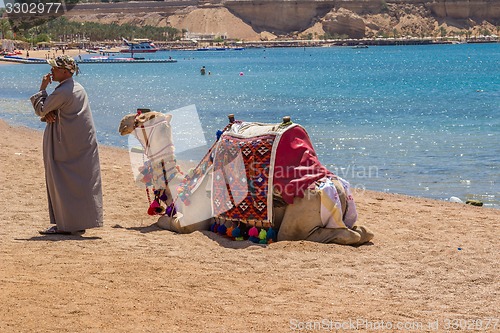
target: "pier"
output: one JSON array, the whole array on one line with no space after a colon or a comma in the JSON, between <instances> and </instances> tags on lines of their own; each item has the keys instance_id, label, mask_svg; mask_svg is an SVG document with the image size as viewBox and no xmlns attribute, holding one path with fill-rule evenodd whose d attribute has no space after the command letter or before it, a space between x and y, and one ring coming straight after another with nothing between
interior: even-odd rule
<instances>
[{"instance_id":1,"label":"pier","mask_svg":"<svg viewBox=\"0 0 500 333\"><path fill-rule=\"evenodd\" d=\"M130 63L175 63L178 61L174 59L148 59L118 58L113 59L75 59L77 64L107 64ZM10 62L26 64L47 64L47 60L40 58L27 58L19 56L5 56L0 58L0 60Z\"/></svg>"}]
</instances>

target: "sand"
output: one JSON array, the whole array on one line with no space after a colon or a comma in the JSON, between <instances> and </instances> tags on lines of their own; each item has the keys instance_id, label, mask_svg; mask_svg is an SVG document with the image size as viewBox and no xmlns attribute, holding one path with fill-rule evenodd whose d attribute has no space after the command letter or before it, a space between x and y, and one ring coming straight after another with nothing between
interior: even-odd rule
<instances>
[{"instance_id":1,"label":"sand","mask_svg":"<svg viewBox=\"0 0 500 333\"><path fill-rule=\"evenodd\" d=\"M206 232L179 235L155 227L155 218L146 215L147 201L144 189L134 186L126 152L116 148L100 146L104 194L105 227L88 231L83 236L39 235L37 231L49 225L41 150L42 132L20 127L13 127L0 120L1 198L0 222L0 332L247 332L342 331L347 330L392 332L397 327L414 332L444 332L451 324L465 332L466 325L481 325L481 331L493 332L499 329L499 281L500 219L498 210L398 195L368 191L355 193L361 222L371 228L376 235L372 243L360 247L320 244L303 241L274 243L265 247L232 240Z\"/></svg>"}]
</instances>

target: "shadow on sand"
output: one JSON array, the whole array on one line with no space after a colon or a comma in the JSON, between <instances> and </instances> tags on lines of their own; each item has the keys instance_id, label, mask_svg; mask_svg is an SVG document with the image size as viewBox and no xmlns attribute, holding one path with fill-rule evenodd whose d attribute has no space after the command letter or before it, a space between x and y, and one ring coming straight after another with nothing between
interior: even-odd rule
<instances>
[{"instance_id":1,"label":"shadow on sand","mask_svg":"<svg viewBox=\"0 0 500 333\"><path fill-rule=\"evenodd\" d=\"M21 239L17 238L14 240L27 241L67 241L69 240L78 241L99 240L103 238L95 236L87 237L80 235L66 235L56 234L52 234L50 235L46 235L34 236L30 238L25 239Z\"/></svg>"},{"instance_id":2,"label":"shadow on sand","mask_svg":"<svg viewBox=\"0 0 500 333\"><path fill-rule=\"evenodd\" d=\"M269 244L264 244L254 243L248 240L237 241L225 236L222 236L211 231L201 231L201 233L210 239L216 242L221 246L226 248L235 249L243 249L251 247L260 248L266 248Z\"/></svg>"},{"instance_id":3,"label":"shadow on sand","mask_svg":"<svg viewBox=\"0 0 500 333\"><path fill-rule=\"evenodd\" d=\"M154 223L148 226L128 227L124 227L118 224L116 224L111 228L118 229L124 229L133 231L137 231L141 233L147 233L159 231L160 231L164 230L160 228L155 224L157 223Z\"/></svg>"},{"instance_id":4,"label":"shadow on sand","mask_svg":"<svg viewBox=\"0 0 500 333\"><path fill-rule=\"evenodd\" d=\"M263 248L267 247L267 244L259 244L253 243L249 241L236 241L224 236L219 235L207 230L208 231L195 231L201 233L209 239L215 241L221 246L226 248L237 249L242 249L254 246L259 248ZM175 235L182 236L184 234L180 234L170 231L158 227L156 223L154 223L148 226L130 227L124 227L118 224L115 225L111 228L119 229L123 229L133 231L137 231L141 233L146 233L162 231L164 232L168 232Z\"/></svg>"},{"instance_id":5,"label":"shadow on sand","mask_svg":"<svg viewBox=\"0 0 500 333\"><path fill-rule=\"evenodd\" d=\"M254 243L250 241L246 240L242 241L237 241L225 236L220 235L215 233L211 231L205 230L207 231L195 231L195 233L199 232L209 239L219 244L220 246L231 249L243 249L251 247L258 248L264 248L268 247L268 244L264 244ZM132 231L136 231L141 233L160 232L167 232L179 236L185 236L182 234L180 234L170 231L158 227L156 223L147 226L129 227L124 227L116 223L112 228L119 229L123 229ZM375 244L371 241L361 245L354 245L353 247L357 248L363 246L372 246ZM350 246L348 245L344 245L332 244L330 245L343 246ZM93 239L89 237L85 239ZM66 237L72 237L70 236L63 236Z\"/></svg>"}]
</instances>

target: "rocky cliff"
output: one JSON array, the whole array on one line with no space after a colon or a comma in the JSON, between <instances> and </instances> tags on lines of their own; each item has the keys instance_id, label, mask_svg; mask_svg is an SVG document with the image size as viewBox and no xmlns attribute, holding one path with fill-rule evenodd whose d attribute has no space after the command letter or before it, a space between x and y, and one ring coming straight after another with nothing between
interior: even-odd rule
<instances>
[{"instance_id":1,"label":"rocky cliff","mask_svg":"<svg viewBox=\"0 0 500 333\"><path fill-rule=\"evenodd\" d=\"M433 0L425 3L425 6L429 8L434 15L440 18L464 19L489 20L493 23L498 25L500 18L500 1L496 0Z\"/></svg>"},{"instance_id":2,"label":"rocky cliff","mask_svg":"<svg viewBox=\"0 0 500 333\"><path fill-rule=\"evenodd\" d=\"M293 0L218 0L210 2L190 0L182 1L168 1L162 2L139 1L123 3L80 4L65 15L76 21L92 21L169 26L200 34L224 35L229 38L248 40L267 39L280 35L318 37L327 34L331 36L346 36L352 38L363 38L381 35L394 35L429 36L466 30L473 34L479 34L487 30L498 35L498 27L500 23L500 0Z\"/></svg>"}]
</instances>

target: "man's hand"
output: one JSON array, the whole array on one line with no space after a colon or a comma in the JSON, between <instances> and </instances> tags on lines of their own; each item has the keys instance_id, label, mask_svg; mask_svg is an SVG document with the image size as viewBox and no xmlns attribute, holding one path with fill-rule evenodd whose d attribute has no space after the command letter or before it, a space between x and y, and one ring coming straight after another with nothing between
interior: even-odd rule
<instances>
[{"instance_id":1,"label":"man's hand","mask_svg":"<svg viewBox=\"0 0 500 333\"><path fill-rule=\"evenodd\" d=\"M47 113L44 118L47 123L54 123L56 120L57 116L56 111L52 111L48 113Z\"/></svg>"},{"instance_id":2,"label":"man's hand","mask_svg":"<svg viewBox=\"0 0 500 333\"><path fill-rule=\"evenodd\" d=\"M42 90L46 90L47 86L52 83L52 75L53 74L49 73L45 75L44 75L42 79L42 82L40 87L40 91Z\"/></svg>"}]
</instances>

